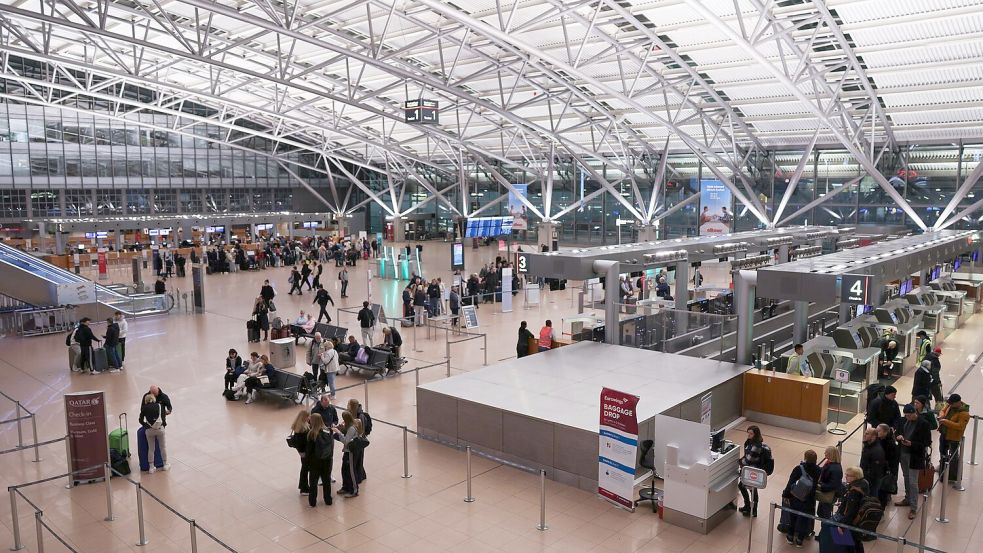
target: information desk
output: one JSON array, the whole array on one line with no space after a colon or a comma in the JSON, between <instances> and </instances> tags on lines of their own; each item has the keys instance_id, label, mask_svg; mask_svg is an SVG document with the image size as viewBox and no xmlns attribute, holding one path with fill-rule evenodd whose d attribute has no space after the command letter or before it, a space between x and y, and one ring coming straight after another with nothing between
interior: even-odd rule
<instances>
[{"instance_id":1,"label":"information desk","mask_svg":"<svg viewBox=\"0 0 983 553\"><path fill-rule=\"evenodd\" d=\"M748 420L791 429L819 434L825 432L828 421L828 411L830 380L813 378L756 369L744 373L743 397L744 401L744 415Z\"/></svg>"}]
</instances>

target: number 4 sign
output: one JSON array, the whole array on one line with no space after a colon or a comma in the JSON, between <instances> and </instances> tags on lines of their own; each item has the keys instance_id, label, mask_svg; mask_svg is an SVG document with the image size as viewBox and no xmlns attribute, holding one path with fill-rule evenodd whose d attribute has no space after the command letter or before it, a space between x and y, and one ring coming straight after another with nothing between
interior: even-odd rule
<instances>
[{"instance_id":1,"label":"number 4 sign","mask_svg":"<svg viewBox=\"0 0 983 553\"><path fill-rule=\"evenodd\" d=\"M841 303L855 304L860 305L870 305L869 296L871 281L871 276L867 275L841 275L840 296Z\"/></svg>"}]
</instances>

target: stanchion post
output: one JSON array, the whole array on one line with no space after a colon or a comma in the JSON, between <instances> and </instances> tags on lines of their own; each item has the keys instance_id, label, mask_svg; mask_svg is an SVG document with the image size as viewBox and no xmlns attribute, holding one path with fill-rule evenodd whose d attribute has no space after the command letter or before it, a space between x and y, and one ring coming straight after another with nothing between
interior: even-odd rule
<instances>
[{"instance_id":1,"label":"stanchion post","mask_svg":"<svg viewBox=\"0 0 983 553\"><path fill-rule=\"evenodd\" d=\"M946 505L948 485L948 477L952 462L952 456L950 453L948 461L945 464L940 483L942 488L941 492L939 516L935 519L936 521L944 524L949 522L949 520L946 516ZM926 502L925 507L926 512L928 507ZM923 541L921 545L925 545Z\"/></svg>"},{"instance_id":2,"label":"stanchion post","mask_svg":"<svg viewBox=\"0 0 983 553\"><path fill-rule=\"evenodd\" d=\"M18 447L23 447L23 442L21 418L21 413L22 407L20 401L15 401L16 409L15 414L17 427L18 441Z\"/></svg>"},{"instance_id":3,"label":"stanchion post","mask_svg":"<svg viewBox=\"0 0 983 553\"><path fill-rule=\"evenodd\" d=\"M142 493L142 484L138 482L136 484L136 495L138 520L139 540L136 544L138 546L146 546L149 542L146 537Z\"/></svg>"},{"instance_id":4,"label":"stanchion post","mask_svg":"<svg viewBox=\"0 0 983 553\"><path fill-rule=\"evenodd\" d=\"M472 494L472 475L471 452L471 447L466 445L466 482L467 494L464 500L465 502L470 503L476 501Z\"/></svg>"},{"instance_id":5,"label":"stanchion post","mask_svg":"<svg viewBox=\"0 0 983 553\"><path fill-rule=\"evenodd\" d=\"M195 519L191 519L189 522L190 527L191 549L192 553L197 553L197 527Z\"/></svg>"},{"instance_id":6,"label":"stanchion post","mask_svg":"<svg viewBox=\"0 0 983 553\"><path fill-rule=\"evenodd\" d=\"M34 447L34 462L40 462L41 460L39 453L38 436L36 420L36 414L31 414L32 431Z\"/></svg>"},{"instance_id":7,"label":"stanchion post","mask_svg":"<svg viewBox=\"0 0 983 553\"><path fill-rule=\"evenodd\" d=\"M74 480L72 472L71 449L70 436L66 435L65 439L66 449L66 464L68 473L67 478L68 480L66 486L67 489L71 489L74 484Z\"/></svg>"},{"instance_id":8,"label":"stanchion post","mask_svg":"<svg viewBox=\"0 0 983 553\"><path fill-rule=\"evenodd\" d=\"M548 529L546 522L546 471L541 469L540 474L541 493L540 502L540 518L539 525L537 525L537 530L544 531Z\"/></svg>"},{"instance_id":9,"label":"stanchion post","mask_svg":"<svg viewBox=\"0 0 983 553\"><path fill-rule=\"evenodd\" d=\"M44 545L43 530L44 530L41 518L43 513L40 511L36 511L35 516L37 539L37 553L44 553Z\"/></svg>"},{"instance_id":10,"label":"stanchion post","mask_svg":"<svg viewBox=\"0 0 983 553\"><path fill-rule=\"evenodd\" d=\"M970 463L969 464L974 466L978 464L976 460L976 444L979 418L974 416L973 419L973 433L971 447Z\"/></svg>"},{"instance_id":11,"label":"stanchion post","mask_svg":"<svg viewBox=\"0 0 983 553\"><path fill-rule=\"evenodd\" d=\"M928 497L927 493L921 495L922 512L920 514L919 542L920 546L921 551L926 541L927 529L928 512L929 510Z\"/></svg>"},{"instance_id":12,"label":"stanchion post","mask_svg":"<svg viewBox=\"0 0 983 553\"><path fill-rule=\"evenodd\" d=\"M420 372L420 368L418 368L414 371L415 377L415 386L418 387L420 386L420 375L419 377Z\"/></svg>"},{"instance_id":13,"label":"stanchion post","mask_svg":"<svg viewBox=\"0 0 983 553\"><path fill-rule=\"evenodd\" d=\"M107 510L107 515L105 521L114 521L112 498L111 479L111 473L110 466L107 462L104 466L104 476L106 492Z\"/></svg>"},{"instance_id":14,"label":"stanchion post","mask_svg":"<svg viewBox=\"0 0 983 553\"><path fill-rule=\"evenodd\" d=\"M17 551L23 549L25 547L21 540L19 524L19 519L16 496L16 488L10 486L8 489L10 497L10 501L12 521L12 532L14 540L14 544L10 549L13 551Z\"/></svg>"},{"instance_id":15,"label":"stanchion post","mask_svg":"<svg viewBox=\"0 0 983 553\"><path fill-rule=\"evenodd\" d=\"M483 341L484 345L483 349L484 357L484 361L483 365L486 366L488 365L488 355L487 338L487 334L483 334Z\"/></svg>"},{"instance_id":16,"label":"stanchion post","mask_svg":"<svg viewBox=\"0 0 983 553\"><path fill-rule=\"evenodd\" d=\"M902 536L897 538L897 542L898 546L897 553L904 553L904 549L906 544L906 540L907 539Z\"/></svg>"},{"instance_id":17,"label":"stanchion post","mask_svg":"<svg viewBox=\"0 0 983 553\"><path fill-rule=\"evenodd\" d=\"M449 378L451 375L451 367L450 360L448 357L446 360L446 376Z\"/></svg>"},{"instance_id":18,"label":"stanchion post","mask_svg":"<svg viewBox=\"0 0 983 553\"><path fill-rule=\"evenodd\" d=\"M403 450L403 469L404 467L402 478L407 479L413 476L409 474L408 453L408 430L406 426L402 426Z\"/></svg>"},{"instance_id":19,"label":"stanchion post","mask_svg":"<svg viewBox=\"0 0 983 553\"><path fill-rule=\"evenodd\" d=\"M363 383L364 397L363 406L364 410L368 410L369 397L368 380L364 380Z\"/></svg>"},{"instance_id":20,"label":"stanchion post","mask_svg":"<svg viewBox=\"0 0 983 553\"><path fill-rule=\"evenodd\" d=\"M966 440L964 435L960 441L957 460L958 462L956 469L958 472L958 480L952 485L956 491L965 491L966 489L962 484L962 479L965 468L962 465L964 464L965 444Z\"/></svg>"},{"instance_id":21,"label":"stanchion post","mask_svg":"<svg viewBox=\"0 0 983 553\"><path fill-rule=\"evenodd\" d=\"M775 516L776 504L774 501L769 504L769 519L767 528L771 529L775 527ZM773 549L773 542L774 532L768 530L767 535L767 546L766 553L772 553Z\"/></svg>"}]
</instances>

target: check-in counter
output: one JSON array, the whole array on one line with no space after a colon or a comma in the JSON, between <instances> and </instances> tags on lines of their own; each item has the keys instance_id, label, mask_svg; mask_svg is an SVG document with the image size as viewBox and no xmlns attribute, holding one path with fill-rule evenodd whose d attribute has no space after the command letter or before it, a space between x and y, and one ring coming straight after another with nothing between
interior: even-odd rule
<instances>
[{"instance_id":1,"label":"check-in counter","mask_svg":"<svg viewBox=\"0 0 983 553\"><path fill-rule=\"evenodd\" d=\"M529 354L533 354L538 353L538 338L529 338L527 346ZM558 340L554 339L551 343L551 349L555 349L561 347L570 345L574 343L573 341L566 339L562 339Z\"/></svg>"},{"instance_id":2,"label":"check-in counter","mask_svg":"<svg viewBox=\"0 0 983 553\"><path fill-rule=\"evenodd\" d=\"M952 273L952 281L955 285L956 289L967 293L964 299L964 310L970 314L980 312L983 305L983 274L973 273Z\"/></svg>"},{"instance_id":3,"label":"check-in counter","mask_svg":"<svg viewBox=\"0 0 983 553\"><path fill-rule=\"evenodd\" d=\"M758 369L744 372L744 383L743 402L744 416L749 420L796 430L819 434L826 431L828 420L830 381L825 379L806 377Z\"/></svg>"}]
</instances>

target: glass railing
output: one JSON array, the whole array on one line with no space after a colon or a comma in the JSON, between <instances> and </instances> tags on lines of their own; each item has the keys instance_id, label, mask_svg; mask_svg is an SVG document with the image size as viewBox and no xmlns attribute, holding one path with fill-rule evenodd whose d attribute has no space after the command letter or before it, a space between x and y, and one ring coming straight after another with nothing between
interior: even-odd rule
<instances>
[{"instance_id":1,"label":"glass railing","mask_svg":"<svg viewBox=\"0 0 983 553\"><path fill-rule=\"evenodd\" d=\"M0 262L6 263L17 268L25 271L58 285L79 282L82 277L54 266L29 254L4 245L0 245Z\"/></svg>"},{"instance_id":2,"label":"glass railing","mask_svg":"<svg viewBox=\"0 0 983 553\"><path fill-rule=\"evenodd\" d=\"M733 361L735 357L737 317L732 315L723 315L674 309L650 305L620 304L619 309L619 317L620 321L619 338L621 345L697 357Z\"/></svg>"},{"instance_id":3,"label":"glass railing","mask_svg":"<svg viewBox=\"0 0 983 553\"><path fill-rule=\"evenodd\" d=\"M176 305L172 294L144 294L124 295L101 286L96 286L96 297L97 301L128 316L136 316L156 314L169 312Z\"/></svg>"}]
</instances>

